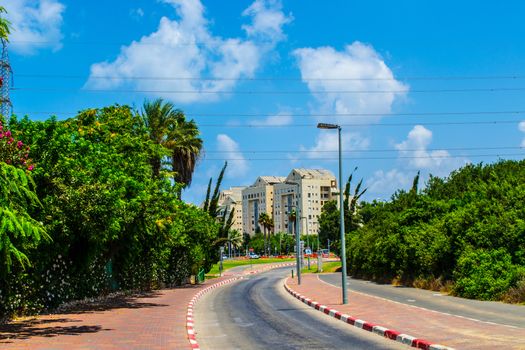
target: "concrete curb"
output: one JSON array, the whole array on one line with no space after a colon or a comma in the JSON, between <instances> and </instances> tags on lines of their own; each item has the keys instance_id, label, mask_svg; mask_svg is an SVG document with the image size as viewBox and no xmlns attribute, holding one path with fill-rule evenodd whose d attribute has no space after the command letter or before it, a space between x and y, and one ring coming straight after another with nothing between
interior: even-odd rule
<instances>
[{"instance_id":1,"label":"concrete curb","mask_svg":"<svg viewBox=\"0 0 525 350\"><path fill-rule=\"evenodd\" d=\"M201 290L195 294L189 303L188 303L186 319L186 327L188 340L192 349L200 350L196 337L194 327L193 313L193 309L197 301L205 294L216 288L236 281L243 278L242 276L235 276L235 277L227 279L217 283L213 284L206 288ZM295 263L279 263L277 264L273 264L269 266L263 266L262 268L246 273L247 274L254 274L263 272L271 269L288 266L295 266Z\"/></svg>"},{"instance_id":2,"label":"concrete curb","mask_svg":"<svg viewBox=\"0 0 525 350\"><path fill-rule=\"evenodd\" d=\"M194 296L188 304L186 319L186 324L187 334L190 345L192 349L200 349L200 348L196 339L194 328L193 317L193 310L194 306L198 300L203 295L214 289L219 287L233 282L239 279L242 279L242 277L234 277L214 284L198 292Z\"/></svg>"},{"instance_id":3,"label":"concrete curb","mask_svg":"<svg viewBox=\"0 0 525 350\"><path fill-rule=\"evenodd\" d=\"M289 287L285 280L284 285L285 290L296 298L309 306L341 321L354 326L390 339L419 349L430 350L455 350L452 348L441 345L432 343L426 340L421 339L390 329L358 319L321 304L306 297L296 292Z\"/></svg>"}]
</instances>

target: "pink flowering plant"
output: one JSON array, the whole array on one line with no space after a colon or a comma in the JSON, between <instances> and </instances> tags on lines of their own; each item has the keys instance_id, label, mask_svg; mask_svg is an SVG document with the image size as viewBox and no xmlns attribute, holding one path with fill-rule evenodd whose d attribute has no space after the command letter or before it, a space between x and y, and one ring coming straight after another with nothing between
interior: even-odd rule
<instances>
[{"instance_id":1,"label":"pink flowering plant","mask_svg":"<svg viewBox=\"0 0 525 350\"><path fill-rule=\"evenodd\" d=\"M23 142L14 138L10 130L7 129L0 119L0 161L1 161L19 168L27 169L27 170L31 171L35 168L32 162L29 158L30 147L23 144Z\"/></svg>"}]
</instances>

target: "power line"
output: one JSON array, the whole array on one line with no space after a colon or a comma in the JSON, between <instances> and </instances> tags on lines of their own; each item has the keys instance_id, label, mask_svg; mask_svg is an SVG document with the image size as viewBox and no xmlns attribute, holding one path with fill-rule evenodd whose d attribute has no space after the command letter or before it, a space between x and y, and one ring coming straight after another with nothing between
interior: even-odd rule
<instances>
[{"instance_id":1,"label":"power line","mask_svg":"<svg viewBox=\"0 0 525 350\"><path fill-rule=\"evenodd\" d=\"M245 41L241 43L235 42L222 41L219 45L210 45L210 43L202 42L188 41L172 42L168 44L163 43L143 42L134 41L131 43L95 41L68 41L67 45L82 45L105 46L129 46L132 44L135 46L153 46L175 48L173 47L196 46L206 48L214 48L217 46L240 46L243 44L249 43L256 47L274 47L275 43L268 42L256 43L252 41ZM57 44L57 41L46 41L19 40L15 41L9 41L14 44L25 44L44 45Z\"/></svg>"},{"instance_id":2,"label":"power line","mask_svg":"<svg viewBox=\"0 0 525 350\"><path fill-rule=\"evenodd\" d=\"M425 116L468 116L491 115L525 115L525 110L509 110L507 111L460 111L430 112L426 112L384 113L307 113L276 113L272 112L266 113L183 113L188 117L196 118L215 117L243 117L250 118L274 116L279 117L289 117L293 118L298 117L364 117L381 116L385 117L400 116L414 117ZM79 111L25 111L16 111L17 114L61 114L74 115L79 114Z\"/></svg>"},{"instance_id":3,"label":"power line","mask_svg":"<svg viewBox=\"0 0 525 350\"><path fill-rule=\"evenodd\" d=\"M240 125L218 124L202 124L198 124L199 127L210 127L233 128L283 128L302 127L315 128L317 124L298 124L276 125L250 124ZM521 120L493 120L489 121L478 121L456 122L425 122L424 124L429 126L448 125L483 125L506 124L512 124L521 122ZM362 123L360 124L338 124L343 127L390 127L409 126L413 126L413 123L370 123L368 124Z\"/></svg>"},{"instance_id":4,"label":"power line","mask_svg":"<svg viewBox=\"0 0 525 350\"><path fill-rule=\"evenodd\" d=\"M223 77L200 77L178 76L95 76L61 74L17 74L16 78L25 78L48 79L52 78L65 79L95 79L142 80L175 81L248 81L316 81L397 81L401 80L405 81L410 80L443 80L447 81L466 80L520 80L525 79L525 75L511 75L489 76L411 76L391 78L355 77L322 78L312 77L241 77L237 78Z\"/></svg>"},{"instance_id":5,"label":"power line","mask_svg":"<svg viewBox=\"0 0 525 350\"><path fill-rule=\"evenodd\" d=\"M498 147L465 147L443 148L431 148L423 150L425 151L462 151L485 150L502 150L517 149L521 150L525 149L525 147L519 146L502 146ZM337 153L339 150L328 151L330 150L244 150L241 152L234 152L237 153L249 154L266 153L333 153ZM352 150L342 151L342 153L363 153L390 152L412 152L421 151L421 149L405 149L401 150L393 148L387 149L374 149L356 150ZM205 154L216 153L233 153L230 151L206 151Z\"/></svg>"},{"instance_id":6,"label":"power line","mask_svg":"<svg viewBox=\"0 0 525 350\"><path fill-rule=\"evenodd\" d=\"M12 88L11 91L27 91L50 92L84 92L95 93L99 92L114 93L152 93L159 94L194 94L196 95L203 94L207 95L212 94L230 94L253 95L281 95L312 94L378 94L391 93L395 94L408 93L454 93L477 92L510 92L525 91L525 87L520 87L510 88L506 87L486 88L471 88L449 89L431 89L409 90L317 90L313 91L309 90L284 90L280 91L274 90L243 90L239 91L213 90L156 90L134 89L79 89L57 88L32 88L22 87L20 88Z\"/></svg>"},{"instance_id":7,"label":"power line","mask_svg":"<svg viewBox=\"0 0 525 350\"><path fill-rule=\"evenodd\" d=\"M348 160L358 161L361 160L378 160L413 159L439 159L477 157L494 157L517 156L525 156L525 153L504 153L502 154L486 154L464 155L431 156L408 156L386 157L344 157L341 159ZM230 161L266 161L289 160L287 161L296 160L338 160L338 157L329 158L325 157L319 158L292 157L284 158L244 158L205 158L205 160ZM243 153L241 152L230 152L233 153Z\"/></svg>"}]
</instances>

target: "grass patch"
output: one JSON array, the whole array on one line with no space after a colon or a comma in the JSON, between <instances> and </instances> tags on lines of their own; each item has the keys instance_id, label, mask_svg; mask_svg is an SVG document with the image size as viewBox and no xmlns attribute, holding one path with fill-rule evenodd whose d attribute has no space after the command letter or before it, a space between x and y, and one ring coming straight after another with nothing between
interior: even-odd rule
<instances>
[{"instance_id":1,"label":"grass patch","mask_svg":"<svg viewBox=\"0 0 525 350\"><path fill-rule=\"evenodd\" d=\"M341 264L340 260L335 262L323 262L322 268L322 272L320 273L331 273L336 272L341 269ZM310 265L311 269L309 271L307 267L307 263L305 260L305 267L300 271L303 273L318 273L317 266L317 261L311 261Z\"/></svg>"},{"instance_id":2,"label":"grass patch","mask_svg":"<svg viewBox=\"0 0 525 350\"><path fill-rule=\"evenodd\" d=\"M239 259L223 260L223 272L229 269L240 266L250 265L254 265L271 263L292 262L296 260L293 258L263 258L259 259ZM219 273L219 262L218 264L213 265L212 269L206 274L206 278L211 278L218 277Z\"/></svg>"}]
</instances>

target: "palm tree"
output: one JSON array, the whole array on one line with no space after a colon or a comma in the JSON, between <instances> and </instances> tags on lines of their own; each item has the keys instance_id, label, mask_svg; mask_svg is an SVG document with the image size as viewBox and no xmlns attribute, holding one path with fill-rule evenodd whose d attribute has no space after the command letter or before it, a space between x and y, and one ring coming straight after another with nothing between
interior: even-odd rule
<instances>
[{"instance_id":1,"label":"palm tree","mask_svg":"<svg viewBox=\"0 0 525 350\"><path fill-rule=\"evenodd\" d=\"M145 125L149 130L150 139L156 144L161 145L171 153L171 165L174 181L180 184L184 187L191 184L193 173L198 159L202 152L203 140L199 137L200 133L194 120L187 121L183 112L175 108L173 104L160 98L152 102L146 101L144 104L141 116ZM158 155L152 158L151 162L153 169L153 177L159 177L162 164L162 157Z\"/></svg>"},{"instance_id":2,"label":"palm tree","mask_svg":"<svg viewBox=\"0 0 525 350\"><path fill-rule=\"evenodd\" d=\"M8 37L10 33L11 23L6 19L2 17L0 17L0 39L3 41L9 42ZM4 13L8 13L7 12L3 6L0 6L0 14Z\"/></svg>"},{"instance_id":3,"label":"palm tree","mask_svg":"<svg viewBox=\"0 0 525 350\"><path fill-rule=\"evenodd\" d=\"M264 235L264 254L266 254L267 250L267 235L266 237L267 231L267 226L269 219L269 215L266 213L264 212L259 215L258 223L263 227Z\"/></svg>"},{"instance_id":4,"label":"palm tree","mask_svg":"<svg viewBox=\"0 0 525 350\"><path fill-rule=\"evenodd\" d=\"M201 154L203 146L203 140L199 137L200 132L194 120L186 121L184 114L181 112L177 115L176 124L176 128L170 133L169 137L170 141L165 145L172 151L171 156L172 171L174 172L174 180L185 187L191 185L193 173L199 157ZM179 191L179 198L180 194L181 189Z\"/></svg>"},{"instance_id":5,"label":"palm tree","mask_svg":"<svg viewBox=\"0 0 525 350\"><path fill-rule=\"evenodd\" d=\"M271 236L273 233L274 226L273 219L270 215L268 215L266 220L266 224L268 231L268 241L269 239L268 247L269 253L271 253L270 248L271 248L270 243L271 242L270 240Z\"/></svg>"},{"instance_id":6,"label":"palm tree","mask_svg":"<svg viewBox=\"0 0 525 350\"><path fill-rule=\"evenodd\" d=\"M228 239L227 241L230 249L229 250L229 254L231 258L231 249L233 246L234 250L239 248L242 247L243 241L243 236L241 232L237 230L230 230L228 233Z\"/></svg>"},{"instance_id":7,"label":"palm tree","mask_svg":"<svg viewBox=\"0 0 525 350\"><path fill-rule=\"evenodd\" d=\"M159 98L152 102L146 101L143 106L143 110L140 115L149 132L149 137L155 144L160 145L166 148L166 143L171 142L169 136L176 127L176 122L177 116L180 112L175 109L173 104L169 102L165 102ZM153 177L159 177L161 168L161 155L157 154L152 156L151 163L153 170Z\"/></svg>"}]
</instances>

